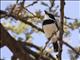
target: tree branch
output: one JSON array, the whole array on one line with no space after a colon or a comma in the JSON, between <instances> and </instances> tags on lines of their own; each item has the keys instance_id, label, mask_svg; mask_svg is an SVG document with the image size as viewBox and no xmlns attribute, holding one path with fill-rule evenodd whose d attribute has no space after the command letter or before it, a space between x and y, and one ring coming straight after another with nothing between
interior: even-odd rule
<instances>
[{"instance_id":1,"label":"tree branch","mask_svg":"<svg viewBox=\"0 0 80 60\"><path fill-rule=\"evenodd\" d=\"M59 37L59 51L57 56L58 58L58 60L62 60L61 56L62 58L62 47L63 43L62 45L63 35L63 30L64 18L64 2L65 4L64 0L60 0L60 17L61 15L60 20L60 28L59 32L60 30Z\"/></svg>"},{"instance_id":2,"label":"tree branch","mask_svg":"<svg viewBox=\"0 0 80 60\"><path fill-rule=\"evenodd\" d=\"M18 17L14 17L16 16L10 14L10 16L7 12L0 10L0 13L3 14L5 15L3 16L7 16L12 17L16 19L18 19ZM33 27L37 28L36 27L36 26L29 22L29 24L27 21L27 23ZM72 49L73 47L72 48L65 43L64 44L66 45L73 50L78 54L74 49ZM38 30L43 32L43 30L39 28ZM36 47L34 48L38 49L40 48ZM0 47L4 46L5 45L1 45ZM0 18L1 20L1 16ZM26 23L26 21L24 22ZM1 34L1 30L0 32ZM1 36L0 38L1 40ZM3 18L3 17L2 16L2 18ZM20 19L20 18L19 17L19 19Z\"/></svg>"},{"instance_id":3,"label":"tree branch","mask_svg":"<svg viewBox=\"0 0 80 60\"><path fill-rule=\"evenodd\" d=\"M11 55L11 60L17 60L17 58L14 54L12 57Z\"/></svg>"},{"instance_id":4,"label":"tree branch","mask_svg":"<svg viewBox=\"0 0 80 60\"><path fill-rule=\"evenodd\" d=\"M40 28L36 26L30 22L29 22L25 19L15 16L12 14L8 14L7 12L0 10L0 13L6 15L4 16L12 17L17 20L19 20L25 23L26 24L30 25L31 26L39 31L43 32L44 31ZM0 19L1 19L1 18L0 17Z\"/></svg>"},{"instance_id":5,"label":"tree branch","mask_svg":"<svg viewBox=\"0 0 80 60\"><path fill-rule=\"evenodd\" d=\"M21 44L23 45L21 46L27 46L35 48L40 51L41 51L41 48L31 43L23 42L17 41ZM46 52L48 55L48 57L53 58L51 59L55 60L55 59L51 54L46 51ZM39 54L39 56L40 56L40 55ZM42 54L42 56L43 56L43 55Z\"/></svg>"},{"instance_id":6,"label":"tree branch","mask_svg":"<svg viewBox=\"0 0 80 60\"><path fill-rule=\"evenodd\" d=\"M40 55L40 54L35 52L31 50L26 46L23 46L24 50L28 53L34 56L36 59L37 60L37 59ZM44 60L50 60L49 57L43 56L41 56L41 59Z\"/></svg>"},{"instance_id":7,"label":"tree branch","mask_svg":"<svg viewBox=\"0 0 80 60\"><path fill-rule=\"evenodd\" d=\"M35 45L24 42L20 42L15 40L15 39L11 37L8 32L6 32L6 31L0 23L1 35L0 36L1 36L0 38L1 38L2 43L1 44L4 44L5 43L6 46L11 50L16 58L19 58L23 60L25 60L26 59L26 60L28 59L27 57L29 56L26 56L27 53L34 55L35 57L39 57L41 55L29 49L29 48L27 48L27 46L35 47L40 50L40 48ZM49 60L51 58L54 60L56 59L54 57L52 57L52 55L49 54L49 56L41 56L41 57L43 60ZM31 60L31 58L29 57L29 60ZM14 59L14 57L12 57ZM27 50L24 50L27 49ZM23 58L23 57L25 57ZM51 57L49 58L49 57ZM4 33L3 32L4 32ZM24 54L24 55L23 54ZM23 55L23 56L22 56ZM22 57L21 56L22 56ZM26 58L27 58L27 59Z\"/></svg>"},{"instance_id":8,"label":"tree branch","mask_svg":"<svg viewBox=\"0 0 80 60\"><path fill-rule=\"evenodd\" d=\"M16 40L9 35L9 34L4 28L1 24L0 22L0 32L1 30L0 36L0 40L2 43L0 44L4 44L14 53L12 54L16 55L16 57L20 58L22 60L33 60L29 55L28 53L25 53L25 51L17 41L16 43Z\"/></svg>"}]
</instances>

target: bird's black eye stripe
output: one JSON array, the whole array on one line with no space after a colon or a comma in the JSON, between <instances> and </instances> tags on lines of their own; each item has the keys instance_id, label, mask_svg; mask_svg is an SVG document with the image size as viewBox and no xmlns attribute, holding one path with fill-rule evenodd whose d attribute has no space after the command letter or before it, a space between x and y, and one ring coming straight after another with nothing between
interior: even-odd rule
<instances>
[{"instance_id":1,"label":"bird's black eye stripe","mask_svg":"<svg viewBox=\"0 0 80 60\"><path fill-rule=\"evenodd\" d=\"M53 20L44 20L43 25L45 25L55 23L55 21Z\"/></svg>"}]
</instances>

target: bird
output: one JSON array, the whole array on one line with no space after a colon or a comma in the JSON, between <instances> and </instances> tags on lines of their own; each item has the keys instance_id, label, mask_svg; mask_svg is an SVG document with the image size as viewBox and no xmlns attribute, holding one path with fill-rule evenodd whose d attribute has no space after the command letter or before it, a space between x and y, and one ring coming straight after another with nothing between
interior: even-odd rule
<instances>
[{"instance_id":1,"label":"bird","mask_svg":"<svg viewBox=\"0 0 80 60\"><path fill-rule=\"evenodd\" d=\"M57 40L57 36L58 26L57 28L56 24L57 26L55 18L48 18L50 19L45 19L42 24L42 28L45 34L49 41L50 40L51 40L53 45L54 51L54 52L58 52L58 48L59 48ZM54 16L53 15L53 17L54 17Z\"/></svg>"},{"instance_id":2,"label":"bird","mask_svg":"<svg viewBox=\"0 0 80 60\"><path fill-rule=\"evenodd\" d=\"M45 10L44 13L45 11L45 15L46 13L49 17L49 18L54 20L56 25L59 31L59 28L55 18L53 14L50 13Z\"/></svg>"}]
</instances>

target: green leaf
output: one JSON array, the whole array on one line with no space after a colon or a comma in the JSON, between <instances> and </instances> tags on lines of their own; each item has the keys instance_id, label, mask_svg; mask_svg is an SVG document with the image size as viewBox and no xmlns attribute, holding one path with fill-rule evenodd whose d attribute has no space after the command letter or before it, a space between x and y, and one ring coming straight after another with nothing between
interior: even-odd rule
<instances>
[{"instance_id":1,"label":"green leaf","mask_svg":"<svg viewBox=\"0 0 80 60\"><path fill-rule=\"evenodd\" d=\"M65 18L64 20L64 24L67 24L67 20Z\"/></svg>"},{"instance_id":2,"label":"green leaf","mask_svg":"<svg viewBox=\"0 0 80 60\"><path fill-rule=\"evenodd\" d=\"M73 30L74 30L74 27L72 23L69 23L70 28Z\"/></svg>"},{"instance_id":3,"label":"green leaf","mask_svg":"<svg viewBox=\"0 0 80 60\"><path fill-rule=\"evenodd\" d=\"M70 35L70 31L65 32L65 35L63 36L67 36Z\"/></svg>"},{"instance_id":4,"label":"green leaf","mask_svg":"<svg viewBox=\"0 0 80 60\"><path fill-rule=\"evenodd\" d=\"M78 20L77 25L79 28L80 26L80 20Z\"/></svg>"},{"instance_id":5,"label":"green leaf","mask_svg":"<svg viewBox=\"0 0 80 60\"><path fill-rule=\"evenodd\" d=\"M27 40L32 37L29 33L27 36L26 34L26 40Z\"/></svg>"},{"instance_id":6,"label":"green leaf","mask_svg":"<svg viewBox=\"0 0 80 60\"><path fill-rule=\"evenodd\" d=\"M40 10L35 12L36 16L36 18L43 19L44 17L45 16L41 15L41 11Z\"/></svg>"}]
</instances>

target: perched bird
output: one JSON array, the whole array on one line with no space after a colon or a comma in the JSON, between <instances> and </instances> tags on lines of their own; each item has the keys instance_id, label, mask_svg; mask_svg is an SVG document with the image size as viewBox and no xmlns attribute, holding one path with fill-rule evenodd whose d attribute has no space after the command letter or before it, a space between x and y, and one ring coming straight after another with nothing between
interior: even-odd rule
<instances>
[{"instance_id":1,"label":"perched bird","mask_svg":"<svg viewBox=\"0 0 80 60\"><path fill-rule=\"evenodd\" d=\"M45 34L48 39L48 40L52 40L53 45L54 49L54 52L58 52L58 48L57 35L58 28L56 22L55 18L54 17L53 15L50 16L53 16L53 18L46 19L43 21L42 28ZM47 13L46 11L45 13Z\"/></svg>"},{"instance_id":2,"label":"perched bird","mask_svg":"<svg viewBox=\"0 0 80 60\"><path fill-rule=\"evenodd\" d=\"M44 10L45 14L49 16L49 18L54 20L56 25L59 31L59 28L56 20L53 14L50 13L45 10L45 12Z\"/></svg>"}]
</instances>

